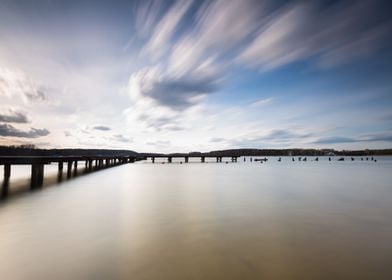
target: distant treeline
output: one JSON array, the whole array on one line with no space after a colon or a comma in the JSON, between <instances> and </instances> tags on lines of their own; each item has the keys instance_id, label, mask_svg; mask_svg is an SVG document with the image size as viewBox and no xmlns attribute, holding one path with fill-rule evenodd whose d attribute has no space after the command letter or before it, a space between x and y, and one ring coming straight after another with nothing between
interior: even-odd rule
<instances>
[{"instance_id":1,"label":"distant treeline","mask_svg":"<svg viewBox=\"0 0 392 280\"><path fill-rule=\"evenodd\" d=\"M346 150L338 151L331 149L230 149L226 150L220 150L203 153L199 152L183 153L173 153L168 155L175 156L209 156L213 157L218 156L222 157L241 156L331 156L335 155L340 156L355 156L378 155L392 155L392 149L372 150L351 150L353 151ZM140 155L145 156L164 155L162 154L146 153L142 153Z\"/></svg>"},{"instance_id":2,"label":"distant treeline","mask_svg":"<svg viewBox=\"0 0 392 280\"><path fill-rule=\"evenodd\" d=\"M0 156L95 156L99 155L106 156L136 156L137 154L136 152L129 150L120 150L98 149L39 149L32 147L16 147L0 146Z\"/></svg>"},{"instance_id":3,"label":"distant treeline","mask_svg":"<svg viewBox=\"0 0 392 280\"><path fill-rule=\"evenodd\" d=\"M89 149L39 149L30 145L28 146L0 146L0 156L95 156L99 155L106 156L157 156L161 155L182 156L200 156L213 157L218 156L222 157L241 156L331 156L335 155L340 156L358 156L381 155L392 155L392 149L367 150L345 150L339 151L331 149L238 149L220 150L203 153L199 152L163 154L153 153L140 153L130 150Z\"/></svg>"},{"instance_id":4,"label":"distant treeline","mask_svg":"<svg viewBox=\"0 0 392 280\"><path fill-rule=\"evenodd\" d=\"M350 151L346 150L338 151L330 149L232 149L230 150L212 151L208 153L205 153L205 155L214 156L269 156L331 156L335 155L344 156L355 156L378 155L392 155L392 149L374 150L360 150Z\"/></svg>"}]
</instances>

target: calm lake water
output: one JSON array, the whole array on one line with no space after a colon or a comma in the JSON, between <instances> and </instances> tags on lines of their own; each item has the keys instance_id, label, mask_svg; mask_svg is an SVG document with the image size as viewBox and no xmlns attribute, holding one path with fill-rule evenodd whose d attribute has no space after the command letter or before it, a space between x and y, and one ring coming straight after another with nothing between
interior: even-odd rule
<instances>
[{"instance_id":1,"label":"calm lake water","mask_svg":"<svg viewBox=\"0 0 392 280\"><path fill-rule=\"evenodd\" d=\"M243 279L392 279L392 157L379 157L377 162L359 161L330 162L324 158L320 161L292 162L290 158L283 158L281 163L271 156L266 164L244 162L241 157L238 163L219 163L161 164L141 163L122 165L86 175L32 193L28 192L0 203L0 279ZM13 177L29 174L29 168L13 169ZM55 166L50 169L55 172Z\"/></svg>"}]
</instances>

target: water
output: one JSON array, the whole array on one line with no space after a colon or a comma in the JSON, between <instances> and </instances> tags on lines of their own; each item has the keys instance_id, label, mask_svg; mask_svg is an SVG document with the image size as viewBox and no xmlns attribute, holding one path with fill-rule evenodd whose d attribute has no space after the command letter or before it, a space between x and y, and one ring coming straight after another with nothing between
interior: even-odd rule
<instances>
[{"instance_id":1,"label":"water","mask_svg":"<svg viewBox=\"0 0 392 280\"><path fill-rule=\"evenodd\" d=\"M292 162L290 157L278 162L275 157L262 164L253 162L223 163L158 164L144 163L128 164L100 171L34 192L21 195L0 204L0 278L9 280L18 279L392 279L392 158L384 157L375 162L361 161L328 162L325 158L318 162Z\"/></svg>"}]
</instances>

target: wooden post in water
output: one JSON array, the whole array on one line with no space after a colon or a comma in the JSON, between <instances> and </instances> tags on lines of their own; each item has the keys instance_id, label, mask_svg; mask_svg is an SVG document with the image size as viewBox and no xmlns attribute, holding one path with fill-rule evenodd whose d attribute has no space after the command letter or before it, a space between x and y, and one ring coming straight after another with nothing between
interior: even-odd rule
<instances>
[{"instance_id":1,"label":"wooden post in water","mask_svg":"<svg viewBox=\"0 0 392 280\"><path fill-rule=\"evenodd\" d=\"M44 164L39 164L38 167L38 186L42 186L43 185L44 175Z\"/></svg>"},{"instance_id":2,"label":"wooden post in water","mask_svg":"<svg viewBox=\"0 0 392 280\"><path fill-rule=\"evenodd\" d=\"M185 163L188 163L189 161L189 157L187 156L185 156Z\"/></svg>"},{"instance_id":3,"label":"wooden post in water","mask_svg":"<svg viewBox=\"0 0 392 280\"><path fill-rule=\"evenodd\" d=\"M8 195L9 185L9 181L11 173L11 165L9 164L5 164L4 167L4 177L2 187L1 197L6 197Z\"/></svg>"},{"instance_id":4,"label":"wooden post in water","mask_svg":"<svg viewBox=\"0 0 392 280\"><path fill-rule=\"evenodd\" d=\"M30 188L33 189L34 189L43 185L44 173L44 166L43 164L39 164L33 163L31 167L31 179Z\"/></svg>"},{"instance_id":5,"label":"wooden post in water","mask_svg":"<svg viewBox=\"0 0 392 280\"><path fill-rule=\"evenodd\" d=\"M169 156L168 159L168 163L172 163L172 157Z\"/></svg>"},{"instance_id":6,"label":"wooden post in water","mask_svg":"<svg viewBox=\"0 0 392 280\"><path fill-rule=\"evenodd\" d=\"M93 162L90 158L88 161L88 168L90 172L92 170Z\"/></svg>"},{"instance_id":7,"label":"wooden post in water","mask_svg":"<svg viewBox=\"0 0 392 280\"><path fill-rule=\"evenodd\" d=\"M74 162L74 170L73 175L76 176L77 174L77 170L78 162L76 159Z\"/></svg>"},{"instance_id":8,"label":"wooden post in water","mask_svg":"<svg viewBox=\"0 0 392 280\"><path fill-rule=\"evenodd\" d=\"M203 155L201 158L201 162L204 163L205 161L205 157Z\"/></svg>"},{"instance_id":9,"label":"wooden post in water","mask_svg":"<svg viewBox=\"0 0 392 280\"><path fill-rule=\"evenodd\" d=\"M67 164L67 178L70 178L72 173L72 166L73 162L72 161L68 161Z\"/></svg>"},{"instance_id":10,"label":"wooden post in water","mask_svg":"<svg viewBox=\"0 0 392 280\"><path fill-rule=\"evenodd\" d=\"M61 173L63 172L63 162L59 162L58 165L58 172Z\"/></svg>"},{"instance_id":11,"label":"wooden post in water","mask_svg":"<svg viewBox=\"0 0 392 280\"><path fill-rule=\"evenodd\" d=\"M61 161L59 162L58 163L58 174L57 178L58 182L62 181L63 169L63 162Z\"/></svg>"}]
</instances>

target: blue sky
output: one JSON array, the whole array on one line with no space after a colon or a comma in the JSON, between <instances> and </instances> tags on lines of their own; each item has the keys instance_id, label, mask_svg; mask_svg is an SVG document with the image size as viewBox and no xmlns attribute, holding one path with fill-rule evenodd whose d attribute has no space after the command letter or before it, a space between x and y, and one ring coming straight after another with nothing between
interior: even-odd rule
<instances>
[{"instance_id":1,"label":"blue sky","mask_svg":"<svg viewBox=\"0 0 392 280\"><path fill-rule=\"evenodd\" d=\"M120 148L158 152L208 150L230 148L330 148L341 149L392 148L392 55L391 48L392 28L391 5L386 1L267 1L249 0L183 1L40 1L0 0L0 144L35 144L40 147Z\"/></svg>"}]
</instances>

